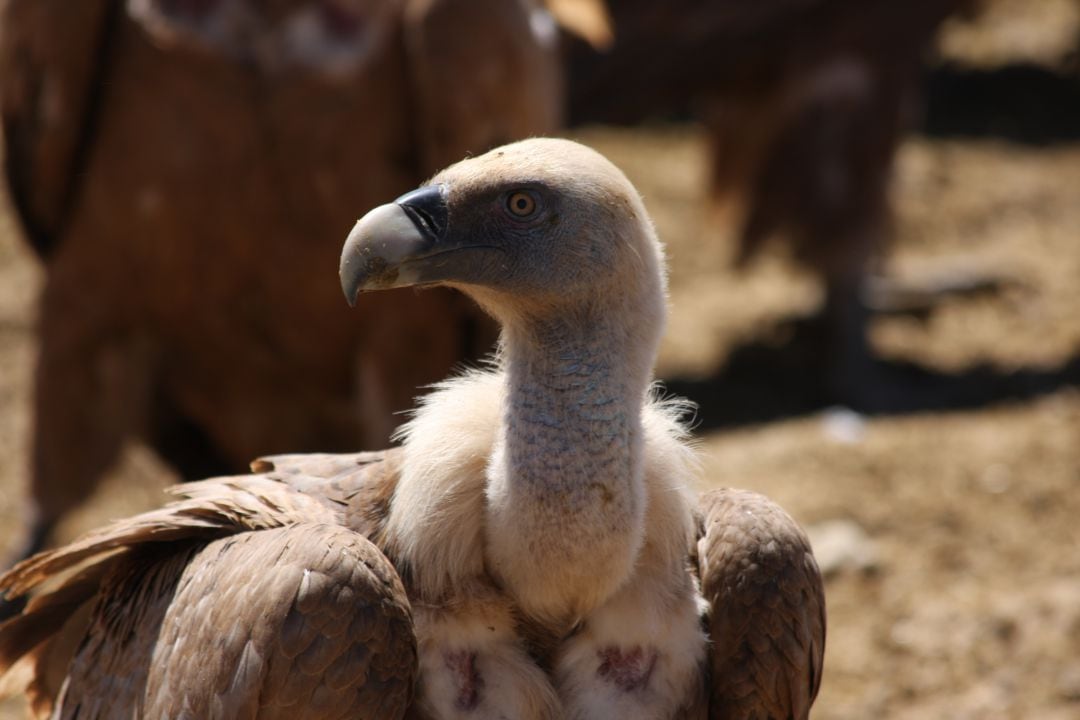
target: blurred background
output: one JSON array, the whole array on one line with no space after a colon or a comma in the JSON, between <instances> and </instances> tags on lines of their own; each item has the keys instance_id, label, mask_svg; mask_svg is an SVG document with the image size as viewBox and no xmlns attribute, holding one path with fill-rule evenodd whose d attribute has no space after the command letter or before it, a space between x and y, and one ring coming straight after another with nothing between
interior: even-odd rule
<instances>
[{"instance_id":1,"label":"blurred background","mask_svg":"<svg viewBox=\"0 0 1080 720\"><path fill-rule=\"evenodd\" d=\"M262 2L235 0L86 2L86 17L58 24L55 0L9 1L0 20L0 94L10 201L0 216L0 550L16 553L28 538L28 506L49 520L32 540L60 542L105 521L161 504L163 486L188 477L238 470L258 453L380 447L415 388L486 352L491 326L454 296L424 291L379 294L351 313L339 297L335 257L353 220L456 158L520 136L561 133L595 146L626 171L642 193L670 253L671 317L657 372L670 390L700 404L694 428L704 464L703 487L734 486L765 492L808 528L826 578L829 625L824 679L814 718L1080 718L1080 253L1080 1L903 2L836 0L674 2L554 0L545 6L497 0ZM24 717L16 700L0 706L0 719Z\"/></svg>"}]
</instances>

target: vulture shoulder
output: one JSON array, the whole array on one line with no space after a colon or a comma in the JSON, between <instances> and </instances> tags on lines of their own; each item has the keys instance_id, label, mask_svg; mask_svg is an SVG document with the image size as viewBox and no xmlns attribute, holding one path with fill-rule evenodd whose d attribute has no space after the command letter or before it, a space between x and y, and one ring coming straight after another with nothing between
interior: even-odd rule
<instances>
[{"instance_id":1,"label":"vulture shoulder","mask_svg":"<svg viewBox=\"0 0 1080 720\"><path fill-rule=\"evenodd\" d=\"M121 2L114 0L83 0L73 3L62 0L6 0L0 7L0 115L4 139L4 169L9 193L29 241L39 254L46 257L53 250L79 188L77 183L94 128L94 114L108 60L109 35Z\"/></svg>"},{"instance_id":2,"label":"vulture shoulder","mask_svg":"<svg viewBox=\"0 0 1080 720\"><path fill-rule=\"evenodd\" d=\"M355 507L377 508L377 497L393 490L397 451L381 453L273 457L254 462L260 474L214 479L178 486L173 491L181 497L163 508L113 523L64 547L34 556L0 578L0 587L13 596L36 591L23 614L0 626L0 669L7 691L25 689L38 713L48 713L56 701L62 718L101 712L96 703L139 709L147 717L163 717L183 708L189 717L281 717L301 706L332 716L391 717L403 715L411 700L416 671L416 648L411 609L396 571L375 545L347 523L373 522L378 510L353 515Z\"/></svg>"},{"instance_id":3,"label":"vulture shoulder","mask_svg":"<svg viewBox=\"0 0 1080 720\"><path fill-rule=\"evenodd\" d=\"M699 502L701 525L696 550L702 592L709 607L708 624L710 639L710 717L741 719L764 718L807 718L820 685L823 669L826 620L823 582L806 534L784 510L764 496L748 491L725 489L704 493Z\"/></svg>"}]
</instances>

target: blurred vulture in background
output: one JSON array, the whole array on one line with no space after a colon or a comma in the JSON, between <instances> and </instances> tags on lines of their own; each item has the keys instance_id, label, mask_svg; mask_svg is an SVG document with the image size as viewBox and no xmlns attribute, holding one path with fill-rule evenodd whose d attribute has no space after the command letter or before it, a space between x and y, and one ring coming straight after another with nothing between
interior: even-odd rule
<instances>
[{"instance_id":1,"label":"blurred vulture in background","mask_svg":"<svg viewBox=\"0 0 1080 720\"><path fill-rule=\"evenodd\" d=\"M571 122L637 122L647 117L691 110L704 122L713 146L713 189L739 234L741 263L749 260L766 240L781 234L792 244L794 257L822 278L825 288L824 317L829 358L828 390L833 397L871 410L881 401L866 340L868 273L883 251L890 232L888 185L897 144L916 116L921 65L940 24L951 14L972 9L972 0L764 0L760 2L672 0L609 0L615 42L603 53L579 43L570 53L568 110Z\"/></svg>"},{"instance_id":2,"label":"blurred vulture in background","mask_svg":"<svg viewBox=\"0 0 1080 720\"><path fill-rule=\"evenodd\" d=\"M187 478L240 469L253 457L270 452L381 447L396 422L391 413L410 408L417 386L442 378L453 364L483 353L495 330L468 301L444 291L388 293L362 298L362 313L349 314L334 280L341 237L365 208L409 189L447 162L515 138L551 132L559 123L561 94L554 23L544 10L525 0L9 0L0 13L0 94L8 187L26 236L46 265L46 284L41 298L30 499L33 520L22 553L38 548L58 519L88 495L128 438L142 438Z\"/></svg>"}]
</instances>

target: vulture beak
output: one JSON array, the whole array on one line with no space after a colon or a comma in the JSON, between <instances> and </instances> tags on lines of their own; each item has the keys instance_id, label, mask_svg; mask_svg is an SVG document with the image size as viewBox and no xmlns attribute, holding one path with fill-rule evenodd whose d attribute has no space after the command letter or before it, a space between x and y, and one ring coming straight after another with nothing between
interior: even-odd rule
<instances>
[{"instance_id":1,"label":"vulture beak","mask_svg":"<svg viewBox=\"0 0 1080 720\"><path fill-rule=\"evenodd\" d=\"M358 221L348 236L342 251L339 272L342 289L350 306L354 306L358 292L415 285L446 279L437 269L448 264L439 258L458 248L445 242L448 219L445 185L432 185L409 192L393 202L376 207Z\"/></svg>"}]
</instances>

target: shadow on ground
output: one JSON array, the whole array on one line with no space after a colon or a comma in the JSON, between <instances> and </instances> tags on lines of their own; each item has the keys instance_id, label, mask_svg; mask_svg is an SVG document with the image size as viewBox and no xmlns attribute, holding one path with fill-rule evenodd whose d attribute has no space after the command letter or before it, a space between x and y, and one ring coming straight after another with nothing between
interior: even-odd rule
<instances>
[{"instance_id":1,"label":"shadow on ground","mask_svg":"<svg viewBox=\"0 0 1080 720\"><path fill-rule=\"evenodd\" d=\"M924 116L921 130L928 136L938 138L984 139L995 138L1033 146L1080 141L1080 71L1060 71L1029 64L1013 64L991 69L967 68L954 64L943 64L927 71L924 82Z\"/></svg>"},{"instance_id":2,"label":"shadow on ground","mask_svg":"<svg viewBox=\"0 0 1080 720\"><path fill-rule=\"evenodd\" d=\"M1069 386L1080 386L1080 352L1056 367L1003 368L981 363L957 372L945 372L909 361L875 358L871 367L873 399L865 403L844 401L829 390L828 361L821 325L816 319L784 319L735 347L709 377L663 377L667 394L688 398L698 405L695 427L700 431L762 423L815 413L840 404L870 415L891 415L975 409L999 403L1032 399Z\"/></svg>"}]
</instances>

